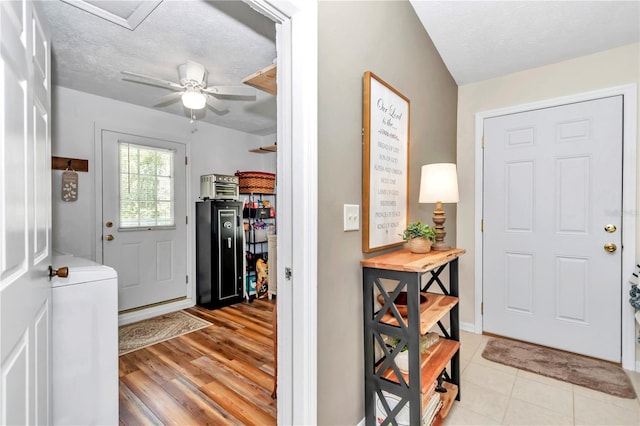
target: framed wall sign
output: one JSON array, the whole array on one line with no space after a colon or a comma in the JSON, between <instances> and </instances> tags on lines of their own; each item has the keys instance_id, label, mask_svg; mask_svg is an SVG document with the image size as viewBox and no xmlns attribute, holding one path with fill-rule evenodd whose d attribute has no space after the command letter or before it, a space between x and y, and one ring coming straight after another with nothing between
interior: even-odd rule
<instances>
[{"instance_id":1,"label":"framed wall sign","mask_svg":"<svg viewBox=\"0 0 640 426\"><path fill-rule=\"evenodd\" d=\"M410 100L370 71L364 73L363 92L363 237L362 244L363 252L372 252L403 244L401 234L408 224L408 208L410 105Z\"/></svg>"}]
</instances>

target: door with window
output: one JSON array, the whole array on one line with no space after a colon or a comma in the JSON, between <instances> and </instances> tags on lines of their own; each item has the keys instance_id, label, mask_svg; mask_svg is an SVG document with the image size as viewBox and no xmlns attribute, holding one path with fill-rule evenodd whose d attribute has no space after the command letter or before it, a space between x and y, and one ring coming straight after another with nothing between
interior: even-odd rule
<instances>
[{"instance_id":1,"label":"door with window","mask_svg":"<svg viewBox=\"0 0 640 426\"><path fill-rule=\"evenodd\" d=\"M104 130L102 134L103 184L102 240L104 264L111 266L118 272L119 294L119 312L184 298L187 292L186 247L186 185L185 144Z\"/></svg>"},{"instance_id":2,"label":"door with window","mask_svg":"<svg viewBox=\"0 0 640 426\"><path fill-rule=\"evenodd\" d=\"M621 317L622 153L622 96L606 98L485 119L483 270L484 331L616 362L621 360Z\"/></svg>"}]
</instances>

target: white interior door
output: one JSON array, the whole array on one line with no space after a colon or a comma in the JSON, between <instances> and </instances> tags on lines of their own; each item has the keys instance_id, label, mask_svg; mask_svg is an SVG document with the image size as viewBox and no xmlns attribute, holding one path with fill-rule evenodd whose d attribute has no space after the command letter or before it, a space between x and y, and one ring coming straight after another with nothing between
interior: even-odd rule
<instances>
[{"instance_id":1,"label":"white interior door","mask_svg":"<svg viewBox=\"0 0 640 426\"><path fill-rule=\"evenodd\" d=\"M187 290L186 241L186 185L185 144L109 131L102 131L103 189L103 263L114 268L118 273L119 299L119 311L131 309L186 297Z\"/></svg>"},{"instance_id":2,"label":"white interior door","mask_svg":"<svg viewBox=\"0 0 640 426\"><path fill-rule=\"evenodd\" d=\"M483 275L484 331L616 362L621 358L621 304L622 150L622 96L607 98L492 118L484 121L484 190ZM616 251L606 252L605 244L615 244Z\"/></svg>"},{"instance_id":3,"label":"white interior door","mask_svg":"<svg viewBox=\"0 0 640 426\"><path fill-rule=\"evenodd\" d=\"M51 369L51 291L48 274L51 251L51 175L50 142L50 61L49 38L32 3L25 1L4 2L0 3L0 139L0 305L0 424L16 425L33 424L49 424L51 420Z\"/></svg>"}]
</instances>

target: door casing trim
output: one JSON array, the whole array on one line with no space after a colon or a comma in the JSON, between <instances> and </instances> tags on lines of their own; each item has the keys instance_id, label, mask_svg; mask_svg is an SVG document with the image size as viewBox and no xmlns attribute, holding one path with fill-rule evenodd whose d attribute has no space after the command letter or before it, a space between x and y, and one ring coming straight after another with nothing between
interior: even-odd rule
<instances>
[{"instance_id":1,"label":"door casing trim","mask_svg":"<svg viewBox=\"0 0 640 426\"><path fill-rule=\"evenodd\" d=\"M578 102L588 101L606 97L623 95L623 194L622 258L621 307L621 338L622 342L621 355L622 367L629 370L636 370L635 349L635 331L634 310L628 302L628 292L624 291L628 281L627 274L633 272L636 262L636 178L637 160L636 156L637 132L637 84L629 84L523 104L475 113L475 211L474 216L475 224L475 270L474 331L478 334L483 333L483 319L481 311L483 288L483 248L481 227L483 200L483 180L484 172L482 139L485 119L507 114L519 113L536 109L553 107Z\"/></svg>"},{"instance_id":2,"label":"door casing trim","mask_svg":"<svg viewBox=\"0 0 640 426\"><path fill-rule=\"evenodd\" d=\"M276 33L278 105L277 133L278 145L277 159L279 223L288 223L286 227L278 226L278 373L278 394L277 415L279 424L317 424L317 215L317 184L318 119L317 115L318 11L318 0L243 0L256 10L274 21L277 27ZM285 266L294 271L290 279L285 278Z\"/></svg>"}]
</instances>

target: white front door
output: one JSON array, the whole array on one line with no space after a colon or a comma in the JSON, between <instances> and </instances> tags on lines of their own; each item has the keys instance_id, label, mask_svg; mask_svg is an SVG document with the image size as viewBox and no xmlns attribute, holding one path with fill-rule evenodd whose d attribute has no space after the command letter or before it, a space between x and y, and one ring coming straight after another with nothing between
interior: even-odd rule
<instances>
[{"instance_id":1,"label":"white front door","mask_svg":"<svg viewBox=\"0 0 640 426\"><path fill-rule=\"evenodd\" d=\"M102 236L103 240L103 263L114 268L118 273L119 297L119 311L127 310L186 297L187 290L186 241L186 185L185 144L104 130L102 134L103 188Z\"/></svg>"},{"instance_id":2,"label":"white front door","mask_svg":"<svg viewBox=\"0 0 640 426\"><path fill-rule=\"evenodd\" d=\"M40 15L31 2L24 1L4 2L0 3L0 159L0 414L0 425L49 424L51 420L51 305L50 300L51 290L48 274L51 252L51 231L50 86L50 41L41 21Z\"/></svg>"},{"instance_id":3,"label":"white front door","mask_svg":"<svg viewBox=\"0 0 640 426\"><path fill-rule=\"evenodd\" d=\"M622 153L622 96L606 98L487 119L484 123L484 190L483 275L484 331L616 362L621 360L621 303Z\"/></svg>"}]
</instances>

